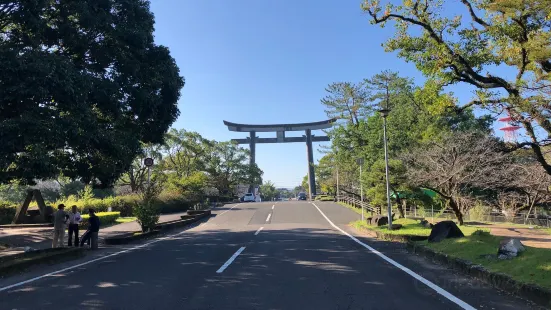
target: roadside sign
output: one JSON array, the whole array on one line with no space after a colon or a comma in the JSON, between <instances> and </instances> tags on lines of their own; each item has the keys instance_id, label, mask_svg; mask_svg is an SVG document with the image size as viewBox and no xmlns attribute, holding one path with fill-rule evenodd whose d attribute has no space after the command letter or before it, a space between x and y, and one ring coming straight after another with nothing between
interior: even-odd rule
<instances>
[{"instance_id":1,"label":"roadside sign","mask_svg":"<svg viewBox=\"0 0 551 310\"><path fill-rule=\"evenodd\" d=\"M147 158L145 159L144 160L144 165L148 167L149 167L153 166L154 162L155 161L151 158Z\"/></svg>"},{"instance_id":2,"label":"roadside sign","mask_svg":"<svg viewBox=\"0 0 551 310\"><path fill-rule=\"evenodd\" d=\"M363 158L359 158L356 160L358 165L362 166L364 163L364 159Z\"/></svg>"}]
</instances>

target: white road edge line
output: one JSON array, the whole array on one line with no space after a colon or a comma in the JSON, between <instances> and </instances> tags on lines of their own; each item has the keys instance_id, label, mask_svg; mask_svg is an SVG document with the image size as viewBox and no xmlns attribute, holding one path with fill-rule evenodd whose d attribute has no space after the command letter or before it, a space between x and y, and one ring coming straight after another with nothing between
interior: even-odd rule
<instances>
[{"instance_id":1,"label":"white road edge line","mask_svg":"<svg viewBox=\"0 0 551 310\"><path fill-rule=\"evenodd\" d=\"M271 213L269 214L268 215L268 216L266 220L267 223L269 221L271 217Z\"/></svg>"},{"instance_id":2,"label":"white road edge line","mask_svg":"<svg viewBox=\"0 0 551 310\"><path fill-rule=\"evenodd\" d=\"M274 204L272 207L272 210L274 210L275 206Z\"/></svg>"},{"instance_id":3,"label":"white road edge line","mask_svg":"<svg viewBox=\"0 0 551 310\"><path fill-rule=\"evenodd\" d=\"M176 234L170 235L166 237L160 238L138 246L129 249L114 253L94 259L72 266L56 271L52 272L39 276L33 278L0 288L0 292L8 290L17 287L45 278L74 269L102 260L132 251L138 249L145 247L151 244L166 240L175 237L184 233L190 229L183 231ZM198 227L204 225L208 223L204 223L202 224L195 227Z\"/></svg>"},{"instance_id":4,"label":"white road edge line","mask_svg":"<svg viewBox=\"0 0 551 310\"><path fill-rule=\"evenodd\" d=\"M238 256L244 251L246 247L242 247L234 253L216 272L217 273L222 273L237 257Z\"/></svg>"},{"instance_id":5,"label":"white road edge line","mask_svg":"<svg viewBox=\"0 0 551 310\"><path fill-rule=\"evenodd\" d=\"M254 235L256 236L257 235L262 231L264 227L260 227L255 233Z\"/></svg>"},{"instance_id":6,"label":"white road edge line","mask_svg":"<svg viewBox=\"0 0 551 310\"><path fill-rule=\"evenodd\" d=\"M321 210L315 203L312 203L321 214L328 222L332 226L343 234L347 236L360 245L369 250L380 257L384 260L405 272L411 276L424 284L446 298L459 306L463 309L470 310L476 310L476 309L435 284L424 278L418 274L388 257L375 249L356 238L340 228L331 221Z\"/></svg>"},{"instance_id":7,"label":"white road edge line","mask_svg":"<svg viewBox=\"0 0 551 310\"><path fill-rule=\"evenodd\" d=\"M154 240L138 246L129 249L114 253L85 262L72 266L56 271L52 272L39 276L23 281L10 285L4 287L0 287L0 292L6 291L10 289L24 285L45 278L61 273L81 267L92 263L98 261L102 260L122 254L138 249L145 247L151 244L169 239L180 235L188 231L189 229L187 229L178 233ZM227 212L241 204L237 204L225 211L218 215L219 216ZM204 226L208 223L203 223L195 227ZM192 226L190 229L196 228Z\"/></svg>"},{"instance_id":8,"label":"white road edge line","mask_svg":"<svg viewBox=\"0 0 551 310\"><path fill-rule=\"evenodd\" d=\"M220 216L231 210L236 207L240 205L241 204L237 204L235 205L229 209L219 214L218 216Z\"/></svg>"}]
</instances>

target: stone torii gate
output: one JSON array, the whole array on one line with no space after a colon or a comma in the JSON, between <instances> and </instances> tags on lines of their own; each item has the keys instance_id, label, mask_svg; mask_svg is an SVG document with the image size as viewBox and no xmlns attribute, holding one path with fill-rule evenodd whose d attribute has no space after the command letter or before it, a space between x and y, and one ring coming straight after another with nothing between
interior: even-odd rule
<instances>
[{"instance_id":1,"label":"stone torii gate","mask_svg":"<svg viewBox=\"0 0 551 310\"><path fill-rule=\"evenodd\" d=\"M232 142L239 144L249 144L250 150L250 163L252 166L255 162L255 151L257 143L282 143L305 142L307 147L308 170L308 174L310 198L316 195L316 190L314 164L312 142L326 142L331 140L326 136L316 136L311 134L312 130L329 129L337 119L333 118L325 121L307 123L287 124L258 125L244 124L239 124L223 121L230 131L241 132L248 132L250 137L243 139L232 139ZM277 132L276 138L260 138L256 136L256 132ZM306 133L301 137L286 137L284 133L288 131L303 131Z\"/></svg>"}]
</instances>

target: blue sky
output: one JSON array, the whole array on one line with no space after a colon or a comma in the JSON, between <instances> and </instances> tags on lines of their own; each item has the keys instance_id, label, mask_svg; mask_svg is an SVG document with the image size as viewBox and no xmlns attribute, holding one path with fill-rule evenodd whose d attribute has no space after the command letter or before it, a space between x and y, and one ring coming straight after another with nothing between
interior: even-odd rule
<instances>
[{"instance_id":1,"label":"blue sky","mask_svg":"<svg viewBox=\"0 0 551 310\"><path fill-rule=\"evenodd\" d=\"M155 42L169 47L186 81L179 104L181 115L172 127L198 132L207 138L223 141L233 138L245 138L247 133L229 132L223 124L223 120L241 123L287 123L317 121L327 119L320 101L325 95L325 87L332 82L343 81L357 82L387 69L415 78L417 83L422 83L422 77L412 64L408 64L391 53L385 53L380 44L393 35L393 29L370 25L368 17L363 13L358 0L303 0L299 1L283 0L277 1L241 0L237 1L213 0L152 0L151 8L156 20ZM264 173L264 180L271 180L279 187L290 187L298 185L307 171L306 146L301 143L257 145L256 161ZM455 88L460 100L467 102L472 95L468 88ZM323 155L316 151L315 161ZM258 134L265 138L269 134Z\"/></svg>"}]
</instances>

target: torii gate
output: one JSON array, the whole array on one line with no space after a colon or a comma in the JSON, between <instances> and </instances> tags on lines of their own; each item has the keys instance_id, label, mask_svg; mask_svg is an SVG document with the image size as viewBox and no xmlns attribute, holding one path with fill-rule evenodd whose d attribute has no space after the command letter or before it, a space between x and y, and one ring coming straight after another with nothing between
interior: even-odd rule
<instances>
[{"instance_id":1,"label":"torii gate","mask_svg":"<svg viewBox=\"0 0 551 310\"><path fill-rule=\"evenodd\" d=\"M239 144L249 144L250 148L250 163L252 166L255 162L255 148L257 143L283 143L306 142L307 150L309 188L310 198L316 195L315 175L313 155L312 142L326 142L331 140L326 136L316 136L311 134L312 130L329 129L337 119L333 118L325 121L307 123L287 124L258 125L244 124L239 124L223 121L230 131L241 132L249 132L249 137L245 139L232 139L232 142ZM260 138L256 136L256 132L277 132L277 138ZM304 131L306 134L301 137L285 137L285 131Z\"/></svg>"}]
</instances>

